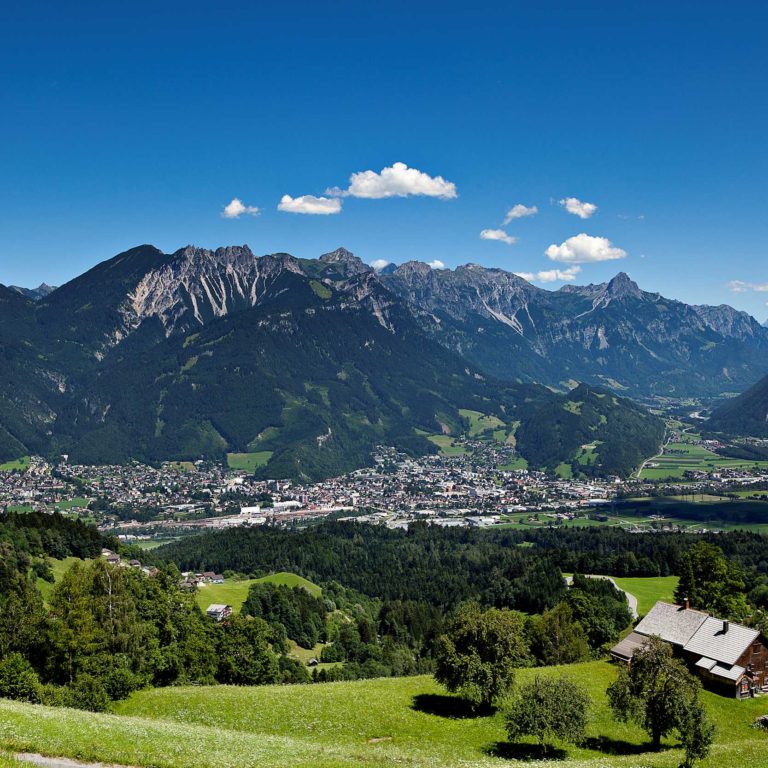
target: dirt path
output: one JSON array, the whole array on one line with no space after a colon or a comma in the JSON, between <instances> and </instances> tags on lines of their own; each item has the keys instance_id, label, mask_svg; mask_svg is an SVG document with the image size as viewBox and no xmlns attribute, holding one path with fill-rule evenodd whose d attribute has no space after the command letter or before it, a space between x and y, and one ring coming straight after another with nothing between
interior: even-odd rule
<instances>
[{"instance_id":1,"label":"dirt path","mask_svg":"<svg viewBox=\"0 0 768 768\"><path fill-rule=\"evenodd\" d=\"M61 757L49 757L33 753L11 753L16 759L41 768L125 768L125 766L119 766L112 764L92 763L77 761Z\"/></svg>"}]
</instances>

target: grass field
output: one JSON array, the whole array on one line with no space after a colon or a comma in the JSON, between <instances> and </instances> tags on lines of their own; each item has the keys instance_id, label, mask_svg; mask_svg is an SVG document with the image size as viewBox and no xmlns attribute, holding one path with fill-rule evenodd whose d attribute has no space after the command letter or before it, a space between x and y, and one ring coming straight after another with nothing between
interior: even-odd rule
<instances>
[{"instance_id":1,"label":"grass field","mask_svg":"<svg viewBox=\"0 0 768 768\"><path fill-rule=\"evenodd\" d=\"M273 452L269 451L261 451L249 453L227 453L227 463L230 469L245 471L251 473L257 469L267 464L271 458Z\"/></svg>"},{"instance_id":2,"label":"grass field","mask_svg":"<svg viewBox=\"0 0 768 768\"><path fill-rule=\"evenodd\" d=\"M165 539L156 539L135 541L131 542L132 545L144 550L151 550L172 542L178 540L178 536Z\"/></svg>"},{"instance_id":3,"label":"grass field","mask_svg":"<svg viewBox=\"0 0 768 768\"><path fill-rule=\"evenodd\" d=\"M224 584L207 584L199 587L196 596L197 605L204 611L212 603L226 604L232 606L234 613L239 612L248 595L251 585L258 583L270 583L292 587L302 587L315 596L320 596L322 591L320 587L296 574L288 572L282 572L255 579L239 580L227 579Z\"/></svg>"},{"instance_id":4,"label":"grass field","mask_svg":"<svg viewBox=\"0 0 768 768\"><path fill-rule=\"evenodd\" d=\"M622 589L636 597L638 601L638 612L641 616L645 615L658 600L663 600L669 602L674 602L674 591L679 580L677 576L667 577L639 577L633 578L613 577L617 585Z\"/></svg>"},{"instance_id":5,"label":"grass field","mask_svg":"<svg viewBox=\"0 0 768 768\"><path fill-rule=\"evenodd\" d=\"M430 435L427 439L435 444L440 450L440 455L453 456L464 455L468 452L466 448L459 443L455 443L453 437L446 435Z\"/></svg>"},{"instance_id":6,"label":"grass field","mask_svg":"<svg viewBox=\"0 0 768 768\"><path fill-rule=\"evenodd\" d=\"M8 471L19 470L24 471L30 467L30 456L25 456L18 459L0 464L0 471Z\"/></svg>"},{"instance_id":7,"label":"grass field","mask_svg":"<svg viewBox=\"0 0 768 768\"><path fill-rule=\"evenodd\" d=\"M558 764L541 760L538 748L530 743L513 745L506 742L502 713L479 717L470 716L460 701L448 695L428 676L300 686L230 687L183 687L141 691L117 706L118 715L99 715L0 701L0 749L33 751L88 760L161 768L231 768L293 766L317 768L404 765L413 768L484 768L518 765L540 766ZM678 768L683 752L670 740L659 753L648 752L648 737L636 726L617 723L611 718L603 692L617 672L608 662L592 662L565 668L519 671L520 682L537 673L551 675L563 671L587 688L594 701L586 744L549 755L566 759L569 768ZM767 711L765 699L738 701L704 693L703 699L718 728L712 755L700 764L704 768L737 768L766 766L768 733L751 727L755 717Z\"/></svg>"},{"instance_id":8,"label":"grass field","mask_svg":"<svg viewBox=\"0 0 768 768\"><path fill-rule=\"evenodd\" d=\"M61 501L49 506L54 510L61 511L69 511L75 509L81 509L86 508L90 500L82 497L77 497L75 498Z\"/></svg>"}]
</instances>

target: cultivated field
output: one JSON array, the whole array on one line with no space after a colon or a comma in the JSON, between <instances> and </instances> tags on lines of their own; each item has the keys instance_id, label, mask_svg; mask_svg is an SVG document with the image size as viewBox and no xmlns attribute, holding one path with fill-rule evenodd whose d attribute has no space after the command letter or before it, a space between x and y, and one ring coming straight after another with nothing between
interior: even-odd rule
<instances>
[{"instance_id":1,"label":"cultivated field","mask_svg":"<svg viewBox=\"0 0 768 768\"><path fill-rule=\"evenodd\" d=\"M741 459L723 457L698 444L681 442L668 444L665 448L662 455L654 458L647 463L640 473L640 479L657 480L669 478L683 478L685 471L711 471L719 469L727 469L750 468L757 466L764 467L768 466L768 462L762 462L748 461Z\"/></svg>"},{"instance_id":2,"label":"cultivated field","mask_svg":"<svg viewBox=\"0 0 768 768\"><path fill-rule=\"evenodd\" d=\"M231 768L293 766L313 767L406 765L415 768L481 767L519 765L546 766L535 744L512 745L506 742L502 713L473 718L458 699L447 695L430 676L299 686L165 688L140 692L118 706L118 715L97 715L0 701L0 749L21 750L156 768ZM591 691L595 704L587 742L581 747L568 747L549 756L565 758L571 768L678 768L683 752L670 740L659 753L648 752L648 737L637 727L613 722L603 692L617 672L608 662L593 662L564 668L538 670L545 675L564 671ZM766 766L768 733L751 727L755 717L768 711L768 700L757 699L740 702L706 693L703 699L718 727L715 748L703 768L734 768ZM530 678L534 670L521 670L519 680Z\"/></svg>"}]
</instances>

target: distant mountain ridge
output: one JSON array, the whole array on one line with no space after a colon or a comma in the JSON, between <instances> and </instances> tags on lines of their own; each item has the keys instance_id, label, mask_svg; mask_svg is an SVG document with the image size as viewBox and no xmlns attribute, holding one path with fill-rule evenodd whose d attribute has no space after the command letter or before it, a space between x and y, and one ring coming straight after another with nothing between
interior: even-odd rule
<instances>
[{"instance_id":1,"label":"distant mountain ridge","mask_svg":"<svg viewBox=\"0 0 768 768\"><path fill-rule=\"evenodd\" d=\"M713 396L741 390L768 372L768 331L749 315L729 307L694 306L643 291L623 272L604 284L581 286L567 285L555 292L538 288L513 273L470 264L451 270L432 270L426 264L407 262L379 279L408 303L424 330L433 338L500 378L542 382L560 388L574 381L599 383L634 396Z\"/></svg>"},{"instance_id":2,"label":"distant mountain ridge","mask_svg":"<svg viewBox=\"0 0 768 768\"><path fill-rule=\"evenodd\" d=\"M542 467L570 461L584 442L596 441L595 463L583 471L624 474L658 446L664 428L659 420L627 401L586 387L561 396L538 384L500 381L429 335L410 305L356 256L341 248L314 259L297 259L285 253L256 257L245 245L209 250L189 246L169 255L145 244L102 263L37 302L0 287L0 355L5 362L0 380L0 458L26 451L69 454L74 460L94 463L207 457L221 459L227 451L263 451L271 457L264 472L270 476L322 477L364 465L375 443L391 444L417 454L436 450L426 434L460 435L466 428L466 408L498 419L502 438L516 439L519 451ZM540 291L513 275L508 290Z\"/></svg>"},{"instance_id":3,"label":"distant mountain ridge","mask_svg":"<svg viewBox=\"0 0 768 768\"><path fill-rule=\"evenodd\" d=\"M9 286L10 290L14 291L26 297L36 301L46 297L57 288L55 286L51 286L44 282L36 288L26 288L18 286Z\"/></svg>"}]
</instances>

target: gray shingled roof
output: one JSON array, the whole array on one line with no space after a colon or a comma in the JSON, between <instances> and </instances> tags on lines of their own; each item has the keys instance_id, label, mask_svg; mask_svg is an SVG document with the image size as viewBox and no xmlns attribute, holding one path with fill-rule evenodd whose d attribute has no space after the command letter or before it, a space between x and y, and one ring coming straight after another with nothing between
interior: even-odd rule
<instances>
[{"instance_id":1,"label":"gray shingled roof","mask_svg":"<svg viewBox=\"0 0 768 768\"><path fill-rule=\"evenodd\" d=\"M710 670L711 674L724 679L734 682L738 681L741 676L745 673L745 668L737 665L730 666L730 665L723 666L718 664Z\"/></svg>"},{"instance_id":2,"label":"gray shingled roof","mask_svg":"<svg viewBox=\"0 0 768 768\"><path fill-rule=\"evenodd\" d=\"M708 657L715 660L721 664L732 665L736 663L738 659L759 635L758 631L738 624L730 623L728 631L724 632L724 624L723 620L708 616L690 639L684 646L684 651Z\"/></svg>"},{"instance_id":3,"label":"gray shingled roof","mask_svg":"<svg viewBox=\"0 0 768 768\"><path fill-rule=\"evenodd\" d=\"M665 641L678 646L685 646L708 617L707 614L661 601L658 601L637 626L635 632L645 636L658 635ZM701 655L712 655L702 650Z\"/></svg>"},{"instance_id":4,"label":"gray shingled roof","mask_svg":"<svg viewBox=\"0 0 768 768\"><path fill-rule=\"evenodd\" d=\"M623 639L611 649L611 654L618 657L627 660L631 660L636 650L642 646L646 642L648 638L635 632L633 632Z\"/></svg>"}]
</instances>

